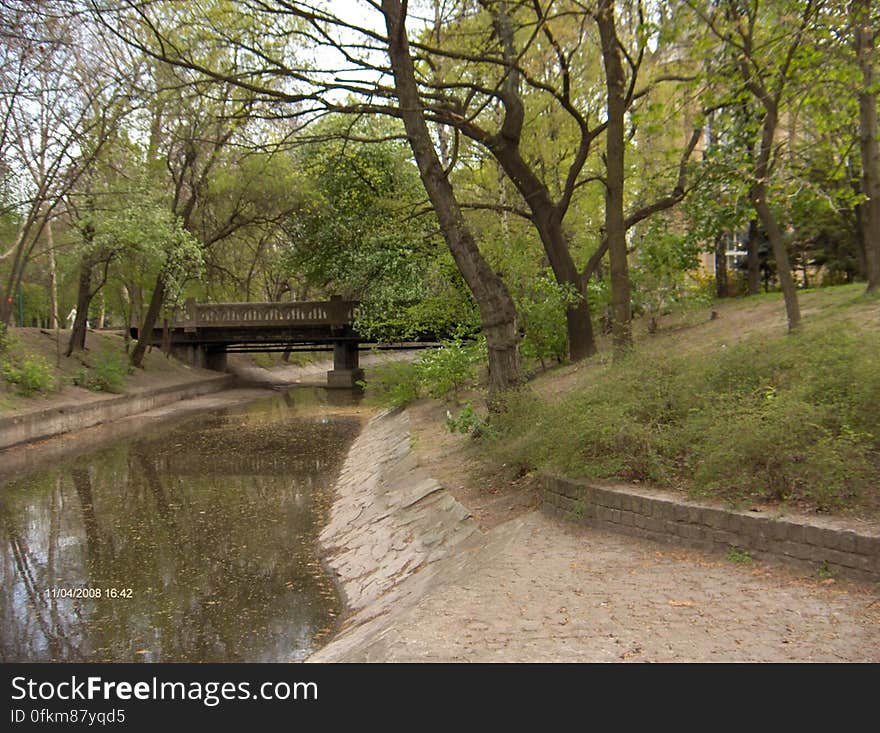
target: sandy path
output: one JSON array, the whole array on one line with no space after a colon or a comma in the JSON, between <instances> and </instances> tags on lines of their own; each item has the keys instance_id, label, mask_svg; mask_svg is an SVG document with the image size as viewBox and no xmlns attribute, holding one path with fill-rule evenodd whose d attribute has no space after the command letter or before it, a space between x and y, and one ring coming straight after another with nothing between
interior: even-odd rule
<instances>
[{"instance_id":1,"label":"sandy path","mask_svg":"<svg viewBox=\"0 0 880 733\"><path fill-rule=\"evenodd\" d=\"M388 661L511 661L515 662L694 661L880 661L880 594L865 587L832 585L797 578L783 571L759 567L741 567L721 558L665 548L646 541L564 525L535 511L490 531L487 544L450 572L450 577L394 623L381 639L382 657Z\"/></svg>"}]
</instances>

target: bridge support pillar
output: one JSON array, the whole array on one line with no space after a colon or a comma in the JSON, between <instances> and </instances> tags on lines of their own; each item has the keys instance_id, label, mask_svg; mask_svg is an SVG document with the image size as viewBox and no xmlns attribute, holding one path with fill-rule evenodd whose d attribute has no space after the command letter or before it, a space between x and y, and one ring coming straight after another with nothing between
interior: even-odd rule
<instances>
[{"instance_id":1,"label":"bridge support pillar","mask_svg":"<svg viewBox=\"0 0 880 733\"><path fill-rule=\"evenodd\" d=\"M227 351L225 346L219 347L205 347L205 368L212 371L225 372L227 369Z\"/></svg>"},{"instance_id":2,"label":"bridge support pillar","mask_svg":"<svg viewBox=\"0 0 880 733\"><path fill-rule=\"evenodd\" d=\"M357 341L345 341L334 343L334 369L327 373L327 386L333 388L353 388L357 386L356 382L363 379L365 373L359 367L359 353Z\"/></svg>"},{"instance_id":3,"label":"bridge support pillar","mask_svg":"<svg viewBox=\"0 0 880 733\"><path fill-rule=\"evenodd\" d=\"M171 354L177 359L190 367L225 372L227 365L227 354L225 346L213 347L202 345L172 345Z\"/></svg>"},{"instance_id":4,"label":"bridge support pillar","mask_svg":"<svg viewBox=\"0 0 880 733\"><path fill-rule=\"evenodd\" d=\"M196 345L171 345L171 355L179 361L191 367L198 368L204 368L205 354L203 347Z\"/></svg>"}]
</instances>

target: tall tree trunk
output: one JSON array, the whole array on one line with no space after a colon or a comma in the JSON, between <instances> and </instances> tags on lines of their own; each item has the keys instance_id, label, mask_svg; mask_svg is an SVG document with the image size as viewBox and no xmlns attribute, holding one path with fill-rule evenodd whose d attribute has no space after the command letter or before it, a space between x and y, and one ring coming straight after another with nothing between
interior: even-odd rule
<instances>
[{"instance_id":1,"label":"tall tree trunk","mask_svg":"<svg viewBox=\"0 0 880 733\"><path fill-rule=\"evenodd\" d=\"M757 182L752 188L751 193L755 210L768 237L777 267L777 274L783 294L786 310L789 331L794 331L799 327L801 318L795 283L792 274L790 261L781 231L766 198L766 185Z\"/></svg>"},{"instance_id":2,"label":"tall tree trunk","mask_svg":"<svg viewBox=\"0 0 880 733\"><path fill-rule=\"evenodd\" d=\"M862 168L862 193L868 198L862 207L862 224L868 292L880 291L880 145L878 141L878 123L876 83L874 69L874 44L877 32L871 21L871 0L855 0L852 5L855 47L863 82L858 94L859 108L859 131Z\"/></svg>"},{"instance_id":3,"label":"tall tree trunk","mask_svg":"<svg viewBox=\"0 0 880 733\"><path fill-rule=\"evenodd\" d=\"M139 338L131 356L131 364L136 367L142 367L143 359L145 355L149 339L156 324L164 301L165 291L164 275L160 273L155 284L151 300L142 324L139 330Z\"/></svg>"},{"instance_id":4,"label":"tall tree trunk","mask_svg":"<svg viewBox=\"0 0 880 733\"><path fill-rule=\"evenodd\" d=\"M624 157L625 153L624 132L626 105L625 99L626 84L614 19L614 0L600 0L596 16L601 42L603 62L605 70L607 105L605 205L605 232L608 243L611 279L612 330L615 353L619 355L632 348L632 312L624 214Z\"/></svg>"},{"instance_id":5,"label":"tall tree trunk","mask_svg":"<svg viewBox=\"0 0 880 733\"><path fill-rule=\"evenodd\" d=\"M749 223L746 246L747 250L747 269L748 291L748 295L757 295L760 291L760 282L761 278L758 233L758 224L757 220L753 218Z\"/></svg>"},{"instance_id":6,"label":"tall tree trunk","mask_svg":"<svg viewBox=\"0 0 880 733\"><path fill-rule=\"evenodd\" d=\"M501 392L519 384L522 379L518 349L518 336L515 305L504 283L483 258L465 221L451 184L445 175L425 120L417 85L405 27L405 13L399 0L381 0L388 34L388 50L403 122L426 191L437 215L442 232L455 261L479 308L489 353L489 395L491 404Z\"/></svg>"},{"instance_id":7,"label":"tall tree trunk","mask_svg":"<svg viewBox=\"0 0 880 733\"><path fill-rule=\"evenodd\" d=\"M718 298L725 298L729 297L729 285L726 250L726 234L718 234L715 240L715 251L714 255L715 267L716 294Z\"/></svg>"},{"instance_id":8,"label":"tall tree trunk","mask_svg":"<svg viewBox=\"0 0 880 733\"><path fill-rule=\"evenodd\" d=\"M59 328L60 324L59 315L58 293L57 272L54 241L54 234L51 221L46 221L46 231L49 261L50 289L50 326L53 330Z\"/></svg>"}]
</instances>

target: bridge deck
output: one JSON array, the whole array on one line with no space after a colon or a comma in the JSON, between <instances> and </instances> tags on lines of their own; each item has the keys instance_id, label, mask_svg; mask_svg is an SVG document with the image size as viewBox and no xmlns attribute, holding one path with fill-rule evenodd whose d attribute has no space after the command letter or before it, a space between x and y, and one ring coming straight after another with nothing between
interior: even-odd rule
<instances>
[{"instance_id":1,"label":"bridge deck","mask_svg":"<svg viewBox=\"0 0 880 733\"><path fill-rule=\"evenodd\" d=\"M149 344L166 349L190 365L222 371L226 370L226 353L231 350L271 350L298 345L332 345L334 353L334 369L328 373L328 386L353 387L364 375L358 364L358 351L360 338L353 327L358 302L333 297L326 301L276 303L234 303L198 304L192 298L187 301L182 314L160 327L154 328L147 339ZM132 329L132 336L139 339L138 329Z\"/></svg>"},{"instance_id":2,"label":"bridge deck","mask_svg":"<svg viewBox=\"0 0 880 733\"><path fill-rule=\"evenodd\" d=\"M237 345L326 344L360 340L353 328L358 302L332 298L326 301L276 303L233 303L199 304L192 299L187 300L184 310L171 321L152 330L149 340L152 345L212 346L217 347ZM132 329L132 335L138 339L138 330Z\"/></svg>"}]
</instances>

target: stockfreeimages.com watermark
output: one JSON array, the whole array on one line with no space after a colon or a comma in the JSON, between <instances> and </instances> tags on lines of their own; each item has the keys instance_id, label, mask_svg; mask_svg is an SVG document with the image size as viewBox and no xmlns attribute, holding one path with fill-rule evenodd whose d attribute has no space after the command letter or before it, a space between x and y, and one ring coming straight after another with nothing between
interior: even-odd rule
<instances>
[{"instance_id":1,"label":"stockfreeimages.com watermark","mask_svg":"<svg viewBox=\"0 0 880 733\"><path fill-rule=\"evenodd\" d=\"M60 701L92 701L97 700L107 702L152 701L196 701L213 708L224 701L298 701L318 700L318 686L316 682L298 682L272 681L257 683L246 682L188 681L161 681L157 678L133 682L108 680L98 676L79 677L73 675L68 679L57 681L38 681L21 675L12 679L12 700L49 702Z\"/></svg>"}]
</instances>

